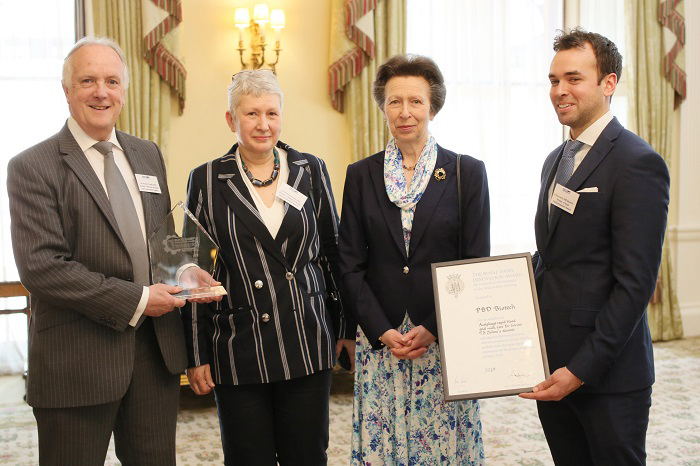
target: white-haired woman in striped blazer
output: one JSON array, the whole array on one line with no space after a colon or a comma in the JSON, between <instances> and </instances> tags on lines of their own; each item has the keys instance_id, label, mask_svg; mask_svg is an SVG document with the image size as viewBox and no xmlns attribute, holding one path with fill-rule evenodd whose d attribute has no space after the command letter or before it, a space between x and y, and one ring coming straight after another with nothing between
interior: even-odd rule
<instances>
[{"instance_id":1,"label":"white-haired woman in striped blazer","mask_svg":"<svg viewBox=\"0 0 700 466\"><path fill-rule=\"evenodd\" d=\"M197 394L215 392L226 464L285 465L325 465L328 440L328 405L332 367L344 347L353 359L355 325L345 318L337 291L337 233L338 217L325 163L313 155L301 153L280 141L283 94L273 73L261 70L236 73L229 88L229 107L225 119L239 141L224 155L191 171L188 187L188 207L220 246L219 261L214 276L229 292L220 303L188 305L182 312L188 348L190 385Z\"/></svg>"}]
</instances>

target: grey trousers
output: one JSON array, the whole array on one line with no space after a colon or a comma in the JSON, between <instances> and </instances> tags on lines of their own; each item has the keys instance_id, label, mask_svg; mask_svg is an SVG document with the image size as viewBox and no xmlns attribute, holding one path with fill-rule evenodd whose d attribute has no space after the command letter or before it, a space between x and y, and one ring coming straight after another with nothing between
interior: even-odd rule
<instances>
[{"instance_id":1,"label":"grey trousers","mask_svg":"<svg viewBox=\"0 0 700 466\"><path fill-rule=\"evenodd\" d=\"M111 436L114 432L116 454L122 465L156 465L171 466L176 464L175 453L175 438L179 392L179 375L171 374L166 367L159 349L151 319L147 318L136 332L136 354L131 383L124 396L120 400L100 405L64 408L33 408L38 428L40 465L63 465L100 466L104 465Z\"/></svg>"}]
</instances>

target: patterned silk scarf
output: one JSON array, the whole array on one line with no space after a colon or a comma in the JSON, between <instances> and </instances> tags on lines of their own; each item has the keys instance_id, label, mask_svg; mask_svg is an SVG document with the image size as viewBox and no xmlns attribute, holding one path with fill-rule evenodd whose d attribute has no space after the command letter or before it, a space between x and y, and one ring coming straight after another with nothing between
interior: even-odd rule
<instances>
[{"instance_id":1,"label":"patterned silk scarf","mask_svg":"<svg viewBox=\"0 0 700 466\"><path fill-rule=\"evenodd\" d=\"M387 145L384 158L384 178L386 190L389 199L401 209L401 219L404 239L407 255L409 251L410 237L416 204L420 201L436 165L437 153L437 145L431 133L419 157L410 186L408 186L404 174L402 156L393 137Z\"/></svg>"}]
</instances>

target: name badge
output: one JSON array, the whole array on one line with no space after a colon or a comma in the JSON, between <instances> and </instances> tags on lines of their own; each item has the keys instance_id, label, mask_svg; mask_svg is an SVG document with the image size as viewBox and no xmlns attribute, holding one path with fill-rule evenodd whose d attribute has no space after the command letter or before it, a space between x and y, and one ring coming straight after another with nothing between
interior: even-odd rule
<instances>
[{"instance_id":1,"label":"name badge","mask_svg":"<svg viewBox=\"0 0 700 466\"><path fill-rule=\"evenodd\" d=\"M551 204L571 214L573 214L578 200L581 195L557 183L554 189L552 196Z\"/></svg>"},{"instance_id":2,"label":"name badge","mask_svg":"<svg viewBox=\"0 0 700 466\"><path fill-rule=\"evenodd\" d=\"M298 191L294 188L290 186L286 184L279 184L276 196L285 202L291 205L298 210L302 209L308 197Z\"/></svg>"},{"instance_id":3,"label":"name badge","mask_svg":"<svg viewBox=\"0 0 700 466\"><path fill-rule=\"evenodd\" d=\"M155 176L139 174L134 174L140 191L158 194L161 194L161 191L157 177Z\"/></svg>"}]
</instances>

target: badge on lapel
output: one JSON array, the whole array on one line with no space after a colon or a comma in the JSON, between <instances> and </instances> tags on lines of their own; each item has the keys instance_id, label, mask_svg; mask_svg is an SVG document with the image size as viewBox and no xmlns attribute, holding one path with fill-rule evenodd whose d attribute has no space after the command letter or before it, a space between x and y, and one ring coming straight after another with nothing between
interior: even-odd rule
<instances>
[{"instance_id":1,"label":"badge on lapel","mask_svg":"<svg viewBox=\"0 0 700 466\"><path fill-rule=\"evenodd\" d=\"M434 176L436 180L441 181L446 179L446 173L444 169L443 168L439 168L434 171Z\"/></svg>"}]
</instances>

